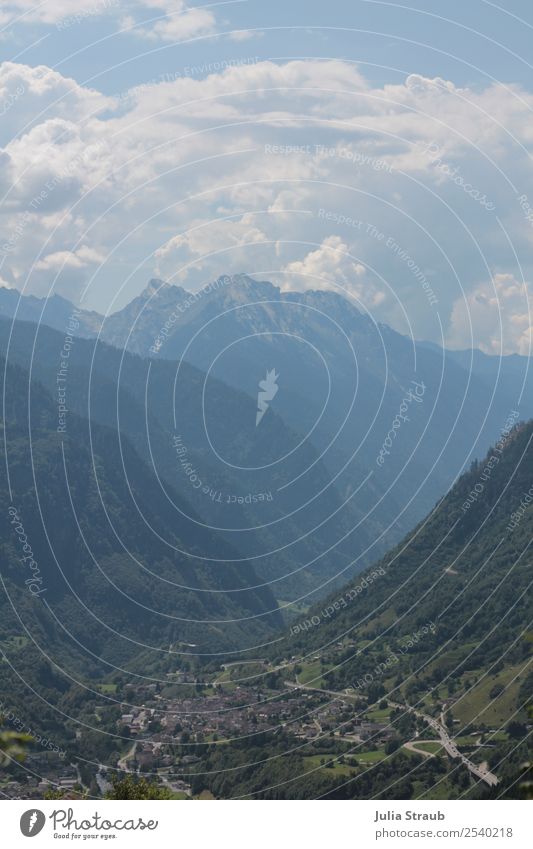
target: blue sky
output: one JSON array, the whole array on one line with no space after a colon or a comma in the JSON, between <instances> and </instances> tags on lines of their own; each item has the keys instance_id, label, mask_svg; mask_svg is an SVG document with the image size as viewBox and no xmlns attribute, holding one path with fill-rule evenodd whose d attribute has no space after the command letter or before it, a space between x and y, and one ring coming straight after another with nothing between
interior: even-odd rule
<instances>
[{"instance_id":1,"label":"blue sky","mask_svg":"<svg viewBox=\"0 0 533 849\"><path fill-rule=\"evenodd\" d=\"M530 305L533 275L532 68L528 61L533 33L533 10L528 2L445 2L234 2L188 5L178 0L50 0L40 5L30 0L7 0L0 9L0 284L43 296L55 291L105 313L127 303L154 274L194 290L217 275L241 271L266 277L284 288L334 288L397 329L457 347L473 343L491 352L529 352L531 341Z\"/></svg>"},{"instance_id":2,"label":"blue sky","mask_svg":"<svg viewBox=\"0 0 533 849\"><path fill-rule=\"evenodd\" d=\"M46 64L82 82L92 79L102 91L110 94L189 64L199 67L216 59L230 59L248 55L251 42L263 58L286 59L292 57L342 57L359 62L372 82L383 83L414 71L428 77L443 76L461 84L483 84L491 76L504 81L531 84L531 66L526 62L533 32L533 9L527 0L508 0L497 5L479 0L438 2L375 2L371 0L334 0L326 4L318 0L264 3L260 0L231 0L222 3L188 5L209 12L216 20L216 35L194 35L187 43L161 39L143 46L135 30L124 26L123 19L129 13L137 24L151 20L154 27L164 14L165 1L157 8L144 8L142 3L113 0L91 0L87 2L57 3L56 25L37 20L38 11L28 17L27 9L39 8L38 2L20 2L21 15L12 14L3 26L4 36L2 59L12 59L23 51L23 60L31 64ZM230 38L217 35L243 28L259 35L239 44ZM84 8L86 17L77 25L67 26L69 4L76 15ZM41 7L54 6L50 0Z\"/></svg>"}]
</instances>

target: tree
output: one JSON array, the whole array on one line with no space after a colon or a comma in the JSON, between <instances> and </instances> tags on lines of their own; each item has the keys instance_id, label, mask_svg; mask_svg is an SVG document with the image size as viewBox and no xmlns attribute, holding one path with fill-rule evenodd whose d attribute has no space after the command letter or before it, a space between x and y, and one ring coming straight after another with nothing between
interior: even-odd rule
<instances>
[{"instance_id":1,"label":"tree","mask_svg":"<svg viewBox=\"0 0 533 849\"><path fill-rule=\"evenodd\" d=\"M12 760L20 761L24 759L26 752L26 744L30 742L33 738L29 735L11 731L0 731L0 766L7 766Z\"/></svg>"},{"instance_id":2,"label":"tree","mask_svg":"<svg viewBox=\"0 0 533 849\"><path fill-rule=\"evenodd\" d=\"M120 778L114 778L112 789L107 793L105 798L111 800L166 800L175 798L173 792L165 787L149 781L145 778L137 778L131 775Z\"/></svg>"},{"instance_id":3,"label":"tree","mask_svg":"<svg viewBox=\"0 0 533 849\"><path fill-rule=\"evenodd\" d=\"M44 798L47 800L81 800L87 798L87 791L82 789L78 784L72 789L68 790L62 789L53 789L51 786L45 793Z\"/></svg>"},{"instance_id":4,"label":"tree","mask_svg":"<svg viewBox=\"0 0 533 849\"><path fill-rule=\"evenodd\" d=\"M525 725L517 721L513 720L507 726L507 732L510 737L517 739L521 739L525 738L527 733L527 729Z\"/></svg>"},{"instance_id":5,"label":"tree","mask_svg":"<svg viewBox=\"0 0 533 849\"><path fill-rule=\"evenodd\" d=\"M384 750L386 754L392 754L398 749L400 745L400 741L396 738L391 738L385 743Z\"/></svg>"}]
</instances>

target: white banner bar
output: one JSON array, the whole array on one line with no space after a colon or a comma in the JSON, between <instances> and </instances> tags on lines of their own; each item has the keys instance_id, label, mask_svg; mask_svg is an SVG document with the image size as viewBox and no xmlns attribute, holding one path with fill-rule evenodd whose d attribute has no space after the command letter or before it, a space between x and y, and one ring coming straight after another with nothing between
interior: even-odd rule
<instances>
[{"instance_id":1,"label":"white banner bar","mask_svg":"<svg viewBox=\"0 0 533 849\"><path fill-rule=\"evenodd\" d=\"M67 844L127 847L215 847L223 849L280 849L293 846L303 849L322 849L336 845L365 849L370 846L430 849L430 847L478 847L485 846L530 849L533 844L531 826L531 803L516 801L377 802L373 801L221 801L217 802L157 801L37 801L34 806L26 801L6 801L1 804L2 834L1 845L7 849L25 846L46 847Z\"/></svg>"}]
</instances>

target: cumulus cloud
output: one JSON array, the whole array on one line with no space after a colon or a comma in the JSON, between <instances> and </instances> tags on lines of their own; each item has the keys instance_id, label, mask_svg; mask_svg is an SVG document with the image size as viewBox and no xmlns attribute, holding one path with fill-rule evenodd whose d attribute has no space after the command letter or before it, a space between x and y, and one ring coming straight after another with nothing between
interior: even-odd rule
<instances>
[{"instance_id":1,"label":"cumulus cloud","mask_svg":"<svg viewBox=\"0 0 533 849\"><path fill-rule=\"evenodd\" d=\"M61 30L91 18L98 19L104 16L113 16L121 29L130 30L134 35L154 41L177 41L213 33L217 24L214 13L209 9L190 6L183 0L132 0L128 7L133 14L123 15L120 0L91 0L82 4L77 0L18 0L7 0L3 4L0 13L0 25L54 25Z\"/></svg>"},{"instance_id":2,"label":"cumulus cloud","mask_svg":"<svg viewBox=\"0 0 533 849\"><path fill-rule=\"evenodd\" d=\"M495 275L492 281L481 284L463 298L457 300L453 307L448 341L449 347L462 348L477 347L489 354L503 354L518 353L531 357L533 345L533 287L530 283L517 281L513 275L500 273Z\"/></svg>"},{"instance_id":3,"label":"cumulus cloud","mask_svg":"<svg viewBox=\"0 0 533 849\"><path fill-rule=\"evenodd\" d=\"M46 66L41 65L34 67L7 61L0 64L0 145L6 147L25 135L34 128L57 127L60 119L66 120L72 129L75 123L82 123L114 106L114 100L89 87L80 86L75 80L65 77ZM59 146L63 139L63 135L59 129L50 140ZM35 144L42 140L42 135L34 138L33 145L35 154Z\"/></svg>"},{"instance_id":4,"label":"cumulus cloud","mask_svg":"<svg viewBox=\"0 0 533 849\"><path fill-rule=\"evenodd\" d=\"M156 273L168 279L186 281L191 275L191 266L193 266L195 274L214 279L217 275L217 267L230 268L232 273L237 273L237 269L257 267L259 253L255 250L251 253L250 248L260 245L267 246L268 238L253 220L253 216L244 216L238 220L216 220L208 223L200 221L195 222L188 232L175 236L156 251ZM262 251L263 258L269 254L268 249Z\"/></svg>"},{"instance_id":5,"label":"cumulus cloud","mask_svg":"<svg viewBox=\"0 0 533 849\"><path fill-rule=\"evenodd\" d=\"M297 260L287 264L283 270L285 277L285 289L330 289L338 291L339 287L356 296L366 304L373 307L379 304L385 299L385 293L376 289L368 281L364 283L360 282L360 278L365 275L366 267L351 256L348 247L339 236L333 235L325 238L320 246L316 249L309 251L302 260Z\"/></svg>"},{"instance_id":6,"label":"cumulus cloud","mask_svg":"<svg viewBox=\"0 0 533 849\"><path fill-rule=\"evenodd\" d=\"M85 245L79 248L75 251L59 251L46 255L43 259L38 261L35 267L38 270L46 270L58 271L64 268L78 269L86 267L91 264L103 261L103 255L97 251Z\"/></svg>"},{"instance_id":7,"label":"cumulus cloud","mask_svg":"<svg viewBox=\"0 0 533 849\"><path fill-rule=\"evenodd\" d=\"M154 272L195 288L225 272L278 273L278 280L302 288L341 284L352 290L375 312L376 317L404 330L406 314L416 336L439 340L441 326L457 345L467 332L459 309L463 288L477 311L487 311L487 334L479 321L478 344L490 349L496 336L479 285L498 273L520 280L519 259L528 280L533 280L532 254L533 180L529 157L533 142L530 115L533 99L529 92L496 84L477 90L456 87L452 82L412 75L402 83L372 87L352 62L299 60L282 63L255 61L227 67L200 80L187 75L134 88L126 98L109 98L48 68L5 63L0 68L0 106L9 104L2 121L0 187L6 194L0 210L1 233L6 246L2 277L21 286L30 267L64 251L76 255L80 244L88 246L107 258L91 306L106 309L129 273L135 280L120 297L128 301ZM528 333L523 310L511 308L507 299L506 346L521 351ZM53 278L54 268L39 264L35 286ZM88 276L94 266L72 264L72 257L66 265L73 274ZM25 89L17 101L8 100L18 85ZM162 8L153 3L147 15ZM520 186L520 201L512 187Z\"/></svg>"},{"instance_id":8,"label":"cumulus cloud","mask_svg":"<svg viewBox=\"0 0 533 849\"><path fill-rule=\"evenodd\" d=\"M2 17L0 23L4 22L11 25L18 24L56 24L67 19L80 17L84 19L90 16L98 17L108 13L111 9L116 9L118 5L118 0L91 0L83 5L77 0L36 0L5 0L2 4Z\"/></svg>"},{"instance_id":9,"label":"cumulus cloud","mask_svg":"<svg viewBox=\"0 0 533 849\"><path fill-rule=\"evenodd\" d=\"M65 250L49 253L35 263L30 273L29 282L32 291L41 296L47 295L53 284L53 292L60 294L75 302L78 301L87 278L87 271L104 261L104 256L94 249L85 244L74 250Z\"/></svg>"},{"instance_id":10,"label":"cumulus cloud","mask_svg":"<svg viewBox=\"0 0 533 849\"><path fill-rule=\"evenodd\" d=\"M132 30L135 35L154 41L166 41L171 42L184 40L213 33L216 27L216 18L211 9L192 7L182 0L138 0L137 7L150 10L152 14L146 25L140 24L135 16L129 16L122 21L122 27Z\"/></svg>"}]
</instances>

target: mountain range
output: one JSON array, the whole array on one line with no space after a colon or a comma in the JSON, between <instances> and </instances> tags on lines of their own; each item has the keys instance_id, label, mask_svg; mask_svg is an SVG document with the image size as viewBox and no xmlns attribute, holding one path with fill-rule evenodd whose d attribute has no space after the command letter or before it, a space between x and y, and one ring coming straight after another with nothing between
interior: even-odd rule
<instances>
[{"instance_id":1,"label":"mountain range","mask_svg":"<svg viewBox=\"0 0 533 849\"><path fill-rule=\"evenodd\" d=\"M105 390L117 395L116 416L110 403L93 403L89 414L124 429L142 455L191 501L202 516L248 556L272 552L257 569L267 580L291 573L296 563L300 571L294 581L288 576L276 590L277 597L310 601L309 593L327 594L330 582L340 583L388 549L420 520L475 458L483 455L515 410L524 420L533 414L533 385L527 357L490 357L481 353L450 351L408 338L364 314L347 298L330 291L284 292L270 283L241 275L221 277L194 293L156 279L126 307L105 317L73 306L63 298L20 297L12 290L0 289L0 315L17 318L15 334L3 326L0 343L11 359L28 367L29 330L22 330L20 320L38 323L32 369L41 381L55 379L59 340L47 336L45 326L86 339L73 346L72 361L84 360L84 381L93 380L92 397ZM177 476L168 442L180 437L193 469L212 495L205 498ZM255 424L259 384L271 370L277 375L277 392L258 428ZM78 372L69 398L77 410L80 379ZM242 503L261 493L270 493L273 501ZM128 415L120 414L121 403L129 405ZM179 416L181 398L187 414ZM114 356L107 345L122 352Z\"/></svg>"},{"instance_id":2,"label":"mountain range","mask_svg":"<svg viewBox=\"0 0 533 849\"><path fill-rule=\"evenodd\" d=\"M130 687L164 700L181 694L180 685L164 685L195 670L191 685L214 698L241 673L258 700L283 700L302 689L315 701L322 693L343 701L347 724L355 707L373 717L392 712L391 752L416 730L398 711L440 717L466 739L470 732L502 734L489 758L500 779L512 787L517 775L503 763L513 742L505 736L510 722L523 729L532 687L530 657L533 421L527 358L493 358L478 352L452 352L404 337L356 310L348 301L331 292L283 293L269 283L242 277L221 279L195 295L156 280L125 309L105 319L59 298L40 300L0 289L0 364L3 374L3 475L0 486L6 511L0 542L2 573L0 685L18 711L76 747L77 733L68 718L82 718L92 730L79 745L88 757L120 759L122 749L97 732L103 716L111 738L121 716L111 694L126 702ZM195 786L223 795L244 795L278 782L275 772L240 769L250 752L237 740L223 751L201 742ZM302 798L318 793L353 798L335 771L286 792ZM287 729L256 740L258 764L296 744ZM383 780L415 765L402 754L381 770ZM430 762L418 789L431 787L443 766ZM382 789L378 772L360 783L369 798ZM282 759L287 783L306 759ZM240 768L227 775L219 758ZM347 754L353 741L348 733L340 749ZM401 793L417 792L406 778ZM315 742L312 755L331 749Z\"/></svg>"}]
</instances>

